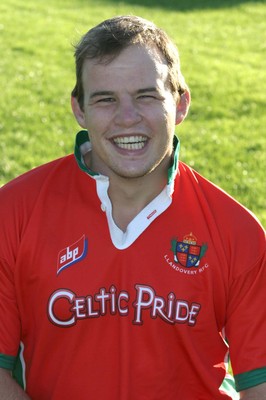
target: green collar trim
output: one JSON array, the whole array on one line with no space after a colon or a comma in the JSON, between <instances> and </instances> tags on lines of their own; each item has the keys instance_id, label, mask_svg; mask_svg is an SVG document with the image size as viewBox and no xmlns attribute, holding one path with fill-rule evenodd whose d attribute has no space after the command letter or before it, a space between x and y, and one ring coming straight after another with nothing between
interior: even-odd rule
<instances>
[{"instance_id":1,"label":"green collar trim","mask_svg":"<svg viewBox=\"0 0 266 400\"><path fill-rule=\"evenodd\" d=\"M99 173L97 173L88 168L84 163L82 159L82 154L80 148L80 147L86 143L90 144L90 142L87 130L82 130L78 132L76 136L76 140L74 150L74 155L80 169L88 174L92 176L99 176ZM168 184L172 182L173 181L178 169L178 164L180 148L180 143L179 139L175 136L174 135L173 148L174 152L173 153L173 162L169 169L168 170Z\"/></svg>"},{"instance_id":2,"label":"green collar trim","mask_svg":"<svg viewBox=\"0 0 266 400\"><path fill-rule=\"evenodd\" d=\"M99 175L99 174L93 171L86 166L83 161L81 152L80 147L86 143L90 143L90 142L87 130L82 130L77 133L76 138L75 144L74 151L75 158L77 162L80 169L92 176L94 176Z\"/></svg>"},{"instance_id":3,"label":"green collar trim","mask_svg":"<svg viewBox=\"0 0 266 400\"><path fill-rule=\"evenodd\" d=\"M180 149L180 141L178 137L176 136L174 136L173 145L173 162L169 169L168 170L168 184L172 182L174 179L177 173L178 169L178 165Z\"/></svg>"}]
</instances>

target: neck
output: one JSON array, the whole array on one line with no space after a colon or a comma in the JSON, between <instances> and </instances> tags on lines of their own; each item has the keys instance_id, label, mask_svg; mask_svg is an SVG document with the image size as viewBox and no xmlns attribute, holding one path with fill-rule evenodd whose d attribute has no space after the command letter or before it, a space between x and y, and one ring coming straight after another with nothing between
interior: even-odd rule
<instances>
[{"instance_id":1,"label":"neck","mask_svg":"<svg viewBox=\"0 0 266 400\"><path fill-rule=\"evenodd\" d=\"M121 230L126 231L127 226L163 189L167 183L167 174L160 174L162 175L159 180L157 175L155 180L152 172L146 176L139 178L130 178L132 179L124 178L114 179L110 178L110 184L108 193L112 204L113 214L113 218L116 224Z\"/></svg>"},{"instance_id":2,"label":"neck","mask_svg":"<svg viewBox=\"0 0 266 400\"><path fill-rule=\"evenodd\" d=\"M100 172L109 177L109 185L108 194L112 204L112 215L116 224L122 231L126 231L128 225L152 200L159 195L167 183L167 179L169 163L169 158L165 158L158 167L146 175L136 178L123 177L111 172L110 169L107 174L105 170ZM87 153L84 157L86 165L93 170L98 170L93 164L91 158L91 153Z\"/></svg>"}]
</instances>

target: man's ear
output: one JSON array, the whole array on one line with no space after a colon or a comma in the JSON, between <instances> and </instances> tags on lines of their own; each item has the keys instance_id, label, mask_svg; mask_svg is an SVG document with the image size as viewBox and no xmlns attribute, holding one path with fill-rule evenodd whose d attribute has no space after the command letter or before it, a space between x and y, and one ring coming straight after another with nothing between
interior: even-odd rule
<instances>
[{"instance_id":1,"label":"man's ear","mask_svg":"<svg viewBox=\"0 0 266 400\"><path fill-rule=\"evenodd\" d=\"M179 101L177 104L176 111L176 125L180 124L185 118L188 112L190 104L190 101L191 99L189 90L187 90L180 96Z\"/></svg>"},{"instance_id":2,"label":"man's ear","mask_svg":"<svg viewBox=\"0 0 266 400\"><path fill-rule=\"evenodd\" d=\"M78 123L82 128L86 129L85 116L84 111L82 110L76 97L72 96L71 97L71 105L73 113Z\"/></svg>"}]
</instances>

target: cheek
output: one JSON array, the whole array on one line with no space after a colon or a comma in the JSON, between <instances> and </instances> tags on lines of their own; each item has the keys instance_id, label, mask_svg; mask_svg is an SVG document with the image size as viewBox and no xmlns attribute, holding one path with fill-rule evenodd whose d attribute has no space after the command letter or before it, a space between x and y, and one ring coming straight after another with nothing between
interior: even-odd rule
<instances>
[{"instance_id":1,"label":"cheek","mask_svg":"<svg viewBox=\"0 0 266 400\"><path fill-rule=\"evenodd\" d=\"M104 133L109 126L110 126L111 118L107 112L103 112L102 110L93 110L93 112L89 112L85 114L87 129L92 132L103 133Z\"/></svg>"},{"instance_id":2,"label":"cheek","mask_svg":"<svg viewBox=\"0 0 266 400\"><path fill-rule=\"evenodd\" d=\"M167 136L170 135L174 134L175 130L176 120L176 115L174 111L170 113L169 114L169 110L165 110L161 119L161 128L163 129Z\"/></svg>"},{"instance_id":3,"label":"cheek","mask_svg":"<svg viewBox=\"0 0 266 400\"><path fill-rule=\"evenodd\" d=\"M166 121L166 125L167 123L168 128L171 132L174 131L175 131L176 121L176 106L172 104L169 113L169 108L166 112L166 117L165 115Z\"/></svg>"},{"instance_id":4,"label":"cheek","mask_svg":"<svg viewBox=\"0 0 266 400\"><path fill-rule=\"evenodd\" d=\"M89 113L85 115L86 125L89 132L92 134L101 130L102 119L97 118L94 113Z\"/></svg>"},{"instance_id":5,"label":"cheek","mask_svg":"<svg viewBox=\"0 0 266 400\"><path fill-rule=\"evenodd\" d=\"M162 124L165 124L166 127L170 126L175 125L176 113L176 106L175 102L171 99L166 99L164 103L162 104L161 108L159 108L155 114Z\"/></svg>"}]
</instances>

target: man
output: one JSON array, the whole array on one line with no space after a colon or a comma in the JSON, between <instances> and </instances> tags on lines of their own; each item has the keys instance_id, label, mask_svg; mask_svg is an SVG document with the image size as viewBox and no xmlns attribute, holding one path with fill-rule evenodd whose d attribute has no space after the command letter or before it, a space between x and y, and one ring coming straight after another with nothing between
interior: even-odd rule
<instances>
[{"instance_id":1,"label":"man","mask_svg":"<svg viewBox=\"0 0 266 400\"><path fill-rule=\"evenodd\" d=\"M0 307L2 318L0 329L0 399L56 399L167 400L239 399L226 370L229 349L237 389L242 400L266 399L266 314L264 305L266 276L264 231L252 215L229 196L178 160L179 143L175 135L175 126L183 121L189 108L190 94L181 72L177 50L165 33L148 21L134 16L124 16L107 20L87 33L75 49L77 82L72 94L72 106L75 117L83 129L77 136L74 154L52 162L27 173L6 185L0 192L1 210L0 257Z\"/></svg>"}]
</instances>

